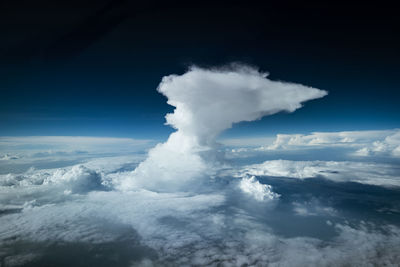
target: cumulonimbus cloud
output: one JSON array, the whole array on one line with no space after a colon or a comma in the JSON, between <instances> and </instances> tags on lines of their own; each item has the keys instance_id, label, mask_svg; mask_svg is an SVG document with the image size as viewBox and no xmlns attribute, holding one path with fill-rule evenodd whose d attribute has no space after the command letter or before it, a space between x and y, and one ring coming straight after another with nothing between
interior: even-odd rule
<instances>
[{"instance_id":1,"label":"cumulonimbus cloud","mask_svg":"<svg viewBox=\"0 0 400 267\"><path fill-rule=\"evenodd\" d=\"M198 177L209 169L211 153L204 152L212 150L216 142L216 137L223 131L231 127L234 123L256 120L268 115L283 111L292 112L301 107L303 102L325 96L328 92L298 84L271 80L267 78L268 74L259 71L255 68L243 65L235 65L228 68L216 69L206 69L192 66L184 75L170 75L163 78L157 90L168 98L168 103L176 108L174 112L166 115L166 123L178 131L171 134L167 142L158 145L150 151L147 159L139 165L137 169L121 184L121 188L143 187L153 190L168 190Z\"/></svg>"}]
</instances>

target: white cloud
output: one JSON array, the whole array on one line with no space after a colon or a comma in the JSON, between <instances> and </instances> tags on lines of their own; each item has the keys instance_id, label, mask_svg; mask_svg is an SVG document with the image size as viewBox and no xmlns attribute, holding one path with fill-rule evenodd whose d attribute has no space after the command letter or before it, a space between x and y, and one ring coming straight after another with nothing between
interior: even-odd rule
<instances>
[{"instance_id":1,"label":"white cloud","mask_svg":"<svg viewBox=\"0 0 400 267\"><path fill-rule=\"evenodd\" d=\"M376 140L383 139L390 135L395 134L398 130L385 130L381 131L354 131L332 132L314 132L310 134L306 135L302 134L278 134L274 143L270 146L264 148L267 149L289 148L291 147L295 148L297 146L326 146L339 145L347 146L352 145L367 144L371 143L371 140Z\"/></svg>"},{"instance_id":2,"label":"white cloud","mask_svg":"<svg viewBox=\"0 0 400 267\"><path fill-rule=\"evenodd\" d=\"M273 200L279 198L279 194L277 194L272 191L272 187L270 185L262 184L253 176L249 177L243 177L239 184L239 188L245 193L251 196L258 201L268 201Z\"/></svg>"},{"instance_id":3,"label":"white cloud","mask_svg":"<svg viewBox=\"0 0 400 267\"><path fill-rule=\"evenodd\" d=\"M25 250L18 254L8 254L6 248L15 244L51 244L55 241L65 243L83 242L92 245L116 242L127 235L133 235L132 228L140 234L140 245L149 247L157 251L157 258L145 259L132 264L144 263L158 265L169 262L173 265L250 265L255 264L277 266L325 266L350 264L355 266L382 265L394 266L400 259L396 249L399 244L400 230L393 226L382 226L384 231L379 230L375 225L363 223L359 225L334 224L333 228L339 235L330 242L308 237L286 237L278 235L268 228L257 212L252 211L253 206L244 209L232 208L224 208L227 190L205 193L159 193L143 190L126 192L110 191L91 191L84 195L71 194L66 196L61 200L54 195L46 200L28 201L32 196L49 195L52 190L44 192L42 187L47 187L52 184L34 185L8 188L10 196L18 194L22 212L0 216L0 251L6 255L7 262L16 261L28 263L43 256L37 251L33 250L28 258ZM335 215L336 211L317 202L295 202L293 207L299 216ZM244 182L252 195L265 199L271 192L256 180L250 178ZM62 182L67 172L55 169L53 173L62 172L59 177ZM76 177L81 177L81 173L79 170L68 173ZM64 188L70 188L68 183L54 182ZM106 161L90 163L100 168ZM104 168L118 170L118 165ZM91 169L99 174L102 169ZM21 194L21 189L26 190L26 194ZM61 188L58 194L63 194Z\"/></svg>"},{"instance_id":4,"label":"white cloud","mask_svg":"<svg viewBox=\"0 0 400 267\"><path fill-rule=\"evenodd\" d=\"M363 131L324 132L314 132L310 134L278 134L274 142L270 145L260 147L258 150L281 150L300 149L322 147L334 147L353 148L352 156L373 156L377 155L392 156L397 156L397 150L400 149L400 130L396 129L393 130Z\"/></svg>"},{"instance_id":5,"label":"white cloud","mask_svg":"<svg viewBox=\"0 0 400 267\"><path fill-rule=\"evenodd\" d=\"M73 191L89 191L101 187L101 184L109 184L111 183L107 175L120 169L124 166L129 165L131 169L140 162L143 158L142 156L133 156L124 156L100 158L93 159L84 163L61 168L41 169L30 168L26 171L22 173L10 173L0 175L0 186L25 187L36 185L52 185L63 184L63 186L68 185L74 189Z\"/></svg>"},{"instance_id":6,"label":"white cloud","mask_svg":"<svg viewBox=\"0 0 400 267\"><path fill-rule=\"evenodd\" d=\"M398 157L400 157L400 146L397 146L392 152L393 156Z\"/></svg>"},{"instance_id":7,"label":"white cloud","mask_svg":"<svg viewBox=\"0 0 400 267\"><path fill-rule=\"evenodd\" d=\"M27 136L25 137L0 137L0 174L13 173L21 173L32 167L39 169L46 169L56 167L67 166L79 163L83 163L90 159L108 156L115 156L126 155L139 152L144 152L149 148L154 145L154 141L141 139L121 138L95 137L52 136ZM133 157L138 157L138 154Z\"/></svg>"},{"instance_id":8,"label":"white cloud","mask_svg":"<svg viewBox=\"0 0 400 267\"><path fill-rule=\"evenodd\" d=\"M157 253L157 258L147 258L133 263L139 266L143 263L161 265L166 262L180 266L197 264L206 265L252 265L291 266L295 264L302 266L325 266L350 264L355 266L382 265L394 265L399 261L396 249L399 244L400 230L396 227L382 225L384 232L375 227L340 224L333 226L338 235L334 239L329 241L306 237L286 237L276 234L266 224L263 216L279 215L270 208L266 214L264 202L277 197L270 186L262 184L254 178L241 179L239 184L249 196L261 200L259 209L250 201L239 206L228 206L227 198L232 194L229 188L210 185L207 192L192 192L158 193L141 189L127 192L114 191L112 180L122 174L120 170L123 165L137 161L126 157L96 159L81 165L45 170L31 170L25 174L20 184L12 186L8 185L0 186L0 210L11 210L22 209L21 212L0 215L0 252L7 256L7 261L31 262L44 255L34 249L28 257L26 251L14 254L6 249L14 244L43 244L84 242L92 247L106 243L116 244L123 238L134 235L135 230L140 236L140 245L154 249ZM337 211L316 201L297 202L291 202L295 213L303 219L313 215L335 216ZM99 191L98 186L105 181L109 181L108 186L109 191ZM95 182L93 186L87 186L87 182ZM40 179L39 183L27 182ZM71 194L65 194L65 190L70 190Z\"/></svg>"},{"instance_id":9,"label":"white cloud","mask_svg":"<svg viewBox=\"0 0 400 267\"><path fill-rule=\"evenodd\" d=\"M181 186L186 186L195 180L199 180L216 161L216 156L213 150L216 144L216 138L223 131L242 121L252 121L268 115L283 111L292 112L301 107L303 102L325 96L328 92L298 84L274 81L269 80L266 73L262 73L252 67L237 65L231 68L223 69L205 69L194 67L182 75L170 75L163 78L158 88L159 92L165 95L168 99L167 103L175 107L174 112L166 115L166 123L178 130L171 134L167 142L158 145L149 152L149 157L121 183L121 189L127 190L139 187L145 187L152 190L168 191L177 189L182 190Z\"/></svg>"},{"instance_id":10,"label":"white cloud","mask_svg":"<svg viewBox=\"0 0 400 267\"><path fill-rule=\"evenodd\" d=\"M209 70L193 67L186 73L180 76L172 75L164 77L158 89L163 94L168 97L168 103L176 108L174 113L166 115L167 123L187 136L195 137L199 145L213 145L216 136L222 131L231 127L233 123L244 121L252 121L268 115L283 111L292 112L301 107L302 102L326 96L326 91L291 83L279 82L272 81L267 78L267 74L261 73L255 69L245 66L237 66L231 69L224 70L214 69Z\"/></svg>"},{"instance_id":11,"label":"white cloud","mask_svg":"<svg viewBox=\"0 0 400 267\"><path fill-rule=\"evenodd\" d=\"M370 155L370 150L366 147L359 149L353 153L354 156L365 157Z\"/></svg>"},{"instance_id":12,"label":"white cloud","mask_svg":"<svg viewBox=\"0 0 400 267\"><path fill-rule=\"evenodd\" d=\"M247 166L240 170L236 175L240 177L244 175L269 176L296 178L302 179L320 177L324 177L339 182L357 182L365 184L388 186L400 186L400 178L397 166L396 165L377 163L361 162L339 161L301 161L279 160L272 160L259 164L255 164Z\"/></svg>"},{"instance_id":13,"label":"white cloud","mask_svg":"<svg viewBox=\"0 0 400 267\"><path fill-rule=\"evenodd\" d=\"M336 216L337 212L334 208L330 207L324 206L316 199L312 199L312 200L304 202L296 202L298 201L293 202L293 209L296 215L303 216Z\"/></svg>"}]
</instances>

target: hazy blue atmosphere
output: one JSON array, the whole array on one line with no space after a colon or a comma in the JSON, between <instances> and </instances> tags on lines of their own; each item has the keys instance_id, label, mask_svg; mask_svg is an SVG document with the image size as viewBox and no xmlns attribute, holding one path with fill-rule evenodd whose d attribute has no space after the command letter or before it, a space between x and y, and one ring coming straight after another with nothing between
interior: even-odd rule
<instances>
[{"instance_id":1,"label":"hazy blue atmosphere","mask_svg":"<svg viewBox=\"0 0 400 267\"><path fill-rule=\"evenodd\" d=\"M239 1L206 3L111 0L89 1L3 1L0 5L0 259L0 267L19 266L400 266L400 118L398 65L400 45L396 9L387 5L271 2Z\"/></svg>"}]
</instances>

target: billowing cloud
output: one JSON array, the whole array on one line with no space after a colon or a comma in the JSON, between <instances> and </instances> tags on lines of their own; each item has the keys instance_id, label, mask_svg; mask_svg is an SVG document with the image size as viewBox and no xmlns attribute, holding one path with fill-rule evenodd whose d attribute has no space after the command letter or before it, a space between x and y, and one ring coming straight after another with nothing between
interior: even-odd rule
<instances>
[{"instance_id":1,"label":"billowing cloud","mask_svg":"<svg viewBox=\"0 0 400 267\"><path fill-rule=\"evenodd\" d=\"M166 123L178 131L171 134L167 142L158 145L150 151L147 159L139 165L137 169L127 177L120 188L124 190L137 187L144 187L154 190L170 190L181 186L198 179L208 172L210 165L216 162L217 155L212 151L216 144L216 137L223 131L231 127L234 123L257 120L264 116L283 111L292 112L301 107L303 102L325 96L328 92L298 84L269 80L266 74L248 66L236 65L229 68L221 69L205 69L194 67L182 75L170 75L163 78L157 90L166 96L169 104L175 107L174 112L166 115Z\"/></svg>"},{"instance_id":2,"label":"billowing cloud","mask_svg":"<svg viewBox=\"0 0 400 267\"><path fill-rule=\"evenodd\" d=\"M372 142L372 144L364 146L364 147L357 150L354 154L358 156L365 156L386 155L390 155L394 157L400 157L400 130L396 130L394 133L387 136L382 140L377 140Z\"/></svg>"},{"instance_id":3,"label":"billowing cloud","mask_svg":"<svg viewBox=\"0 0 400 267\"><path fill-rule=\"evenodd\" d=\"M239 184L239 188L245 193L251 196L258 201L273 200L279 198L279 194L272 192L272 187L269 185L262 184L253 176L249 177L245 177L241 180Z\"/></svg>"},{"instance_id":4,"label":"billowing cloud","mask_svg":"<svg viewBox=\"0 0 400 267\"><path fill-rule=\"evenodd\" d=\"M195 138L199 145L213 145L216 136L222 131L231 127L233 123L244 121L251 121L282 111L292 112L301 107L302 102L326 96L326 91L304 86L299 84L272 81L268 79L266 73L262 73L253 68L246 66L236 66L231 69L204 69L193 67L186 73L182 75L171 75L163 78L158 90L168 98L168 104L175 107L174 113L166 115L167 123L176 129L185 136Z\"/></svg>"}]
</instances>

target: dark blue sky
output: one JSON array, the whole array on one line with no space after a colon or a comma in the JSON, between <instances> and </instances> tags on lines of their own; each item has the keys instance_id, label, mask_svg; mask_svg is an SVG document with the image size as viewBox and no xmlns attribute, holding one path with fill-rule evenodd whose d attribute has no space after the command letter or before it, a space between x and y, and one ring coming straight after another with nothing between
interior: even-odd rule
<instances>
[{"instance_id":1,"label":"dark blue sky","mask_svg":"<svg viewBox=\"0 0 400 267\"><path fill-rule=\"evenodd\" d=\"M239 124L224 136L259 136L280 133L400 128L399 81L398 73L400 58L399 49L400 45L395 8L388 6L346 5L337 6L319 2L307 4L242 2L189 4L175 0L164 4L153 2L138 4L133 1L62 1L55 3L42 0L32 2L5 1L1 4L0 85L0 135L85 135L164 139L172 129L163 125L165 113L172 111L164 97L155 91L162 76L174 73L182 74L189 65L213 66L238 61L258 66L261 70L271 72L270 78L300 83L329 91L329 95L324 98L306 103L305 107L292 114L278 114L255 122Z\"/></svg>"}]
</instances>

